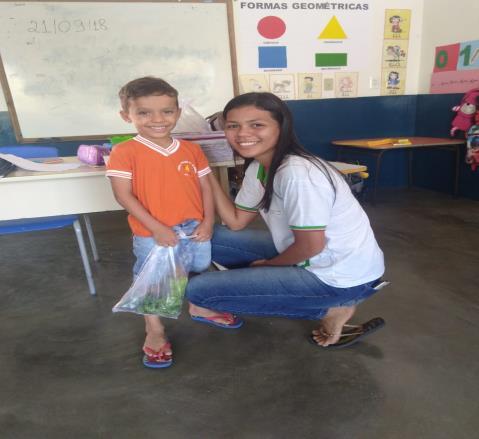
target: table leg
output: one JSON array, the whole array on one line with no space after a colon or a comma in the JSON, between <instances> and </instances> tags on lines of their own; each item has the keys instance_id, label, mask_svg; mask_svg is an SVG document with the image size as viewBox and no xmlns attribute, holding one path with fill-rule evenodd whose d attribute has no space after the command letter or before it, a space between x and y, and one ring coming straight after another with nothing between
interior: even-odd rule
<instances>
[{"instance_id":1,"label":"table leg","mask_svg":"<svg viewBox=\"0 0 479 439\"><path fill-rule=\"evenodd\" d=\"M409 190L412 186L413 182L413 174L412 170L413 158L413 151L412 149L408 151L408 188Z\"/></svg>"},{"instance_id":2,"label":"table leg","mask_svg":"<svg viewBox=\"0 0 479 439\"><path fill-rule=\"evenodd\" d=\"M220 167L213 167L212 169L214 174L219 180L221 186L227 195L229 196L229 192L230 190L229 186L228 169L225 165Z\"/></svg>"},{"instance_id":3,"label":"table leg","mask_svg":"<svg viewBox=\"0 0 479 439\"><path fill-rule=\"evenodd\" d=\"M384 152L385 151L380 151L376 156L376 162L375 171L374 184L373 191L372 204L374 205L376 204L377 194L377 190L379 179L380 171L382 156Z\"/></svg>"},{"instance_id":4,"label":"table leg","mask_svg":"<svg viewBox=\"0 0 479 439\"><path fill-rule=\"evenodd\" d=\"M460 145L456 145L453 147L455 151L455 174L454 179L453 196L456 197L458 196L459 183L460 157L460 152L461 150Z\"/></svg>"}]
</instances>

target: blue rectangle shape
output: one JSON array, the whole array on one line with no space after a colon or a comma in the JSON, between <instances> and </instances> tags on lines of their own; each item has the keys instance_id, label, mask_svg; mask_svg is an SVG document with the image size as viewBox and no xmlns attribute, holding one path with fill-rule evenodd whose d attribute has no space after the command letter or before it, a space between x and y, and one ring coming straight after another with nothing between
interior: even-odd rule
<instances>
[{"instance_id":1,"label":"blue rectangle shape","mask_svg":"<svg viewBox=\"0 0 479 439\"><path fill-rule=\"evenodd\" d=\"M259 63L259 68L287 68L287 63L286 46L267 46L265 47L258 47Z\"/></svg>"}]
</instances>

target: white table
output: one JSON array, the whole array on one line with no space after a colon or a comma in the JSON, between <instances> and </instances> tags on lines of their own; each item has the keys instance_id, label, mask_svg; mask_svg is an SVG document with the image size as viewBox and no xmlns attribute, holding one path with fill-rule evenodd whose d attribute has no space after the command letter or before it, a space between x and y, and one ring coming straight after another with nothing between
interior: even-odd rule
<instances>
[{"instance_id":1,"label":"white table","mask_svg":"<svg viewBox=\"0 0 479 439\"><path fill-rule=\"evenodd\" d=\"M19 169L0 179L0 220L7 220L48 216L75 214L120 210L124 209L116 201L113 195L109 179L105 177L105 167L94 167L83 165L77 169L59 172L33 172ZM227 183L227 168L232 167L236 164L232 161L213 164L209 164L217 173L223 186ZM78 163L77 157L62 157L65 163Z\"/></svg>"}]
</instances>

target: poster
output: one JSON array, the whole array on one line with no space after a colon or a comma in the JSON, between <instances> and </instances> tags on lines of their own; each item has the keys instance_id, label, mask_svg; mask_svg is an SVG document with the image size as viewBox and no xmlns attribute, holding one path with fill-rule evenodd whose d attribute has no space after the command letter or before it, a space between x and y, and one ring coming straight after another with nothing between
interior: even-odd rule
<instances>
[{"instance_id":1,"label":"poster","mask_svg":"<svg viewBox=\"0 0 479 439\"><path fill-rule=\"evenodd\" d=\"M298 93L298 99L317 99L321 98L322 84L322 77L321 73L297 73Z\"/></svg>"},{"instance_id":2,"label":"poster","mask_svg":"<svg viewBox=\"0 0 479 439\"><path fill-rule=\"evenodd\" d=\"M270 82L270 91L277 96L283 100L291 100L295 99L296 95L295 90L296 90L295 83L295 78L293 74L269 74Z\"/></svg>"},{"instance_id":3,"label":"poster","mask_svg":"<svg viewBox=\"0 0 479 439\"><path fill-rule=\"evenodd\" d=\"M435 52L435 60L433 72L431 76L430 94L443 93L464 93L471 89L479 86L479 40L473 40L436 47Z\"/></svg>"},{"instance_id":4,"label":"poster","mask_svg":"<svg viewBox=\"0 0 479 439\"><path fill-rule=\"evenodd\" d=\"M357 96L358 88L358 72L341 72L335 74L335 98L355 97Z\"/></svg>"},{"instance_id":5,"label":"poster","mask_svg":"<svg viewBox=\"0 0 479 439\"><path fill-rule=\"evenodd\" d=\"M406 78L406 70L408 54L411 14L411 10L405 9L385 9L384 37L382 55L381 88L380 95L403 95L405 92Z\"/></svg>"},{"instance_id":6,"label":"poster","mask_svg":"<svg viewBox=\"0 0 479 439\"><path fill-rule=\"evenodd\" d=\"M324 97L333 97L338 93L344 97L348 94L357 95L358 72L367 70L370 63L370 57L374 15L370 0L354 3L348 1L305 3L287 0L283 1L233 2L235 25L242 33L236 33L237 63L240 78L250 77L261 74L266 76L269 90L285 99L316 99ZM354 83L349 91L340 92L334 85L335 73L349 73ZM242 88L247 89L245 79L240 79Z\"/></svg>"},{"instance_id":7,"label":"poster","mask_svg":"<svg viewBox=\"0 0 479 439\"><path fill-rule=\"evenodd\" d=\"M268 81L266 75L260 74L254 74L252 75L240 75L239 79L240 81L240 93L255 92L266 92L270 91Z\"/></svg>"},{"instance_id":8,"label":"poster","mask_svg":"<svg viewBox=\"0 0 479 439\"><path fill-rule=\"evenodd\" d=\"M384 40L383 46L382 61L382 68L405 68L407 63L408 53L408 45L409 41L405 40Z\"/></svg>"},{"instance_id":9,"label":"poster","mask_svg":"<svg viewBox=\"0 0 479 439\"><path fill-rule=\"evenodd\" d=\"M405 90L406 74L406 68L398 68L396 69L384 69L383 72L381 86L381 95L403 95Z\"/></svg>"},{"instance_id":10,"label":"poster","mask_svg":"<svg viewBox=\"0 0 479 439\"><path fill-rule=\"evenodd\" d=\"M386 9L385 27L384 34L384 39L398 39L409 40L410 25L411 15L411 10L405 9Z\"/></svg>"}]
</instances>

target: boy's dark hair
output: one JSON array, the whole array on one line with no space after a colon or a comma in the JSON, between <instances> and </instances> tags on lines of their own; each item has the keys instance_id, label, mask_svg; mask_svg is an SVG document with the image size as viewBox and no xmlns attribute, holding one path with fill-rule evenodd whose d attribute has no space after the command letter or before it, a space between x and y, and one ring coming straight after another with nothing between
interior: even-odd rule
<instances>
[{"instance_id":1,"label":"boy's dark hair","mask_svg":"<svg viewBox=\"0 0 479 439\"><path fill-rule=\"evenodd\" d=\"M176 99L176 103L178 106L178 91L163 79L150 76L147 76L130 81L120 89L119 94L121 104L123 111L128 111L129 105L129 101L142 97L156 95L160 96L165 95L172 97Z\"/></svg>"},{"instance_id":2,"label":"boy's dark hair","mask_svg":"<svg viewBox=\"0 0 479 439\"><path fill-rule=\"evenodd\" d=\"M332 175L333 173L341 175L336 169L318 157L307 150L299 141L295 133L293 126L293 119L290 111L288 107L282 100L272 93L266 92L250 92L235 97L227 103L223 111L223 117L226 121L228 112L236 108L248 106L252 106L270 113L272 118L278 122L280 128L280 132L268 173L264 195L258 206L268 211L272 200L274 175L287 156L293 155L302 157L308 160L322 172L327 177L336 195L336 187ZM254 160L252 159L245 159L245 169Z\"/></svg>"}]
</instances>

